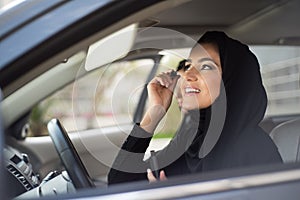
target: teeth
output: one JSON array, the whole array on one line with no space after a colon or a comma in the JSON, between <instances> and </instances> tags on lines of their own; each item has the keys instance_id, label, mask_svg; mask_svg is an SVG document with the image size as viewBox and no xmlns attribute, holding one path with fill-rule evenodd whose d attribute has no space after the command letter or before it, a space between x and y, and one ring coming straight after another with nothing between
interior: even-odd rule
<instances>
[{"instance_id":1,"label":"teeth","mask_svg":"<svg viewBox=\"0 0 300 200\"><path fill-rule=\"evenodd\" d=\"M185 93L198 93L201 91L199 89L189 88L185 88Z\"/></svg>"}]
</instances>

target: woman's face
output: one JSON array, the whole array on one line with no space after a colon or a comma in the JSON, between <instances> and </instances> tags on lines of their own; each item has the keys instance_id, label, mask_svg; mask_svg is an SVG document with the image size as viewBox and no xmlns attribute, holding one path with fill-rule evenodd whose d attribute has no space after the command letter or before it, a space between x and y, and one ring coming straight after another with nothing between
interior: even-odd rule
<instances>
[{"instance_id":1,"label":"woman's face","mask_svg":"<svg viewBox=\"0 0 300 200\"><path fill-rule=\"evenodd\" d=\"M181 77L178 82L179 84L181 95L181 108L184 110L200 109L209 107L216 99L220 93L221 78L222 70L221 66L219 53L218 49L215 45L211 44L201 44L203 45L198 45L193 48L187 61L185 65L190 67L182 69L178 72Z\"/></svg>"}]
</instances>

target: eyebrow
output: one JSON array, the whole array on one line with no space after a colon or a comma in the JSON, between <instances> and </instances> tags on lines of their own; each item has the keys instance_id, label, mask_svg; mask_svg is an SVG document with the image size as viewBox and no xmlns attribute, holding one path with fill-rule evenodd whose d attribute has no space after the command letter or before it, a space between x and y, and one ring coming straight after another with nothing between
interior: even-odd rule
<instances>
[{"instance_id":1,"label":"eyebrow","mask_svg":"<svg viewBox=\"0 0 300 200\"><path fill-rule=\"evenodd\" d=\"M199 63L207 61L210 61L214 63L215 65L219 66L214 60L208 57L204 57L206 58L202 58L198 60L198 64ZM191 59L187 59L186 62L190 62L191 64L192 60Z\"/></svg>"},{"instance_id":2,"label":"eyebrow","mask_svg":"<svg viewBox=\"0 0 300 200\"><path fill-rule=\"evenodd\" d=\"M214 63L218 66L218 65L213 59L206 57L207 58L202 58L198 60L198 64L199 63L207 61L210 61ZM192 60L190 59L186 59L186 62L192 62Z\"/></svg>"}]
</instances>

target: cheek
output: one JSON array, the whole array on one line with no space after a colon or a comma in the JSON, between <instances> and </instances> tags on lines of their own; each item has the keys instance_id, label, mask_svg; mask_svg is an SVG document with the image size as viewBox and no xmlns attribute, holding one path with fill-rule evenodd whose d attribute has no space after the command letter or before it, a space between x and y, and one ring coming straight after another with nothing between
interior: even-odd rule
<instances>
[{"instance_id":1,"label":"cheek","mask_svg":"<svg viewBox=\"0 0 300 200\"><path fill-rule=\"evenodd\" d=\"M207 89L205 94L210 96L211 102L214 102L217 97L218 97L220 93L221 77L219 74L212 74L210 75L205 77L206 85L206 89Z\"/></svg>"},{"instance_id":2,"label":"cheek","mask_svg":"<svg viewBox=\"0 0 300 200\"><path fill-rule=\"evenodd\" d=\"M184 81L182 78L180 78L177 83L177 84L176 88L178 86L177 90L175 90L179 92L178 93L177 95L181 96L181 98L184 93L184 88L183 87L184 83L183 85Z\"/></svg>"}]
</instances>

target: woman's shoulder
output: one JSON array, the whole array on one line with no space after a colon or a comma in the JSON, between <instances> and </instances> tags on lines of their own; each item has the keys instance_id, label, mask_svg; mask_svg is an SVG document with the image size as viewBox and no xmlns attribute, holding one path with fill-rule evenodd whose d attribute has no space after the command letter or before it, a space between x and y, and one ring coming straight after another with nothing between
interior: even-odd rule
<instances>
[{"instance_id":1,"label":"woman's shoulder","mask_svg":"<svg viewBox=\"0 0 300 200\"><path fill-rule=\"evenodd\" d=\"M282 160L277 147L269 135L259 127L256 128L251 130L247 130L247 133L241 135L237 144L240 151L247 155L255 160L272 161L277 161L281 162Z\"/></svg>"},{"instance_id":2,"label":"woman's shoulder","mask_svg":"<svg viewBox=\"0 0 300 200\"><path fill-rule=\"evenodd\" d=\"M240 139L239 143L246 143L250 145L250 146L255 144L255 146L259 146L260 145L264 146L265 145L276 146L271 138L268 133L267 133L262 129L259 127L254 127L256 128L248 129L244 130L244 132L240 134L239 141Z\"/></svg>"}]
</instances>

